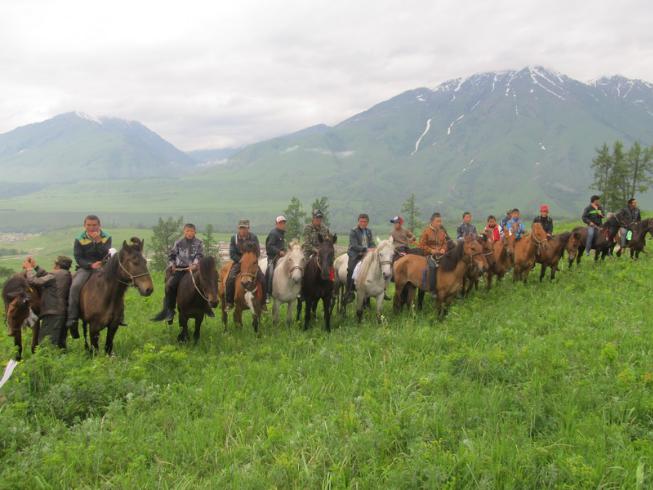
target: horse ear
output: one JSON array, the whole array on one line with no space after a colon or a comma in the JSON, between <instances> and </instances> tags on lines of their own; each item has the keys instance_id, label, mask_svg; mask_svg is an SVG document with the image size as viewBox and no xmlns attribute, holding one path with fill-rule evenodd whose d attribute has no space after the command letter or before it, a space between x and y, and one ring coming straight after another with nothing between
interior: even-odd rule
<instances>
[{"instance_id":1,"label":"horse ear","mask_svg":"<svg viewBox=\"0 0 653 490\"><path fill-rule=\"evenodd\" d=\"M122 246L123 249L129 249L130 247L127 242L128 241L124 240Z\"/></svg>"},{"instance_id":2,"label":"horse ear","mask_svg":"<svg viewBox=\"0 0 653 490\"><path fill-rule=\"evenodd\" d=\"M391 235L388 239L388 242L391 244L395 243L394 242L394 240L392 236Z\"/></svg>"},{"instance_id":3,"label":"horse ear","mask_svg":"<svg viewBox=\"0 0 653 490\"><path fill-rule=\"evenodd\" d=\"M332 242L334 245L337 241L337 234L334 234L333 237Z\"/></svg>"}]
</instances>

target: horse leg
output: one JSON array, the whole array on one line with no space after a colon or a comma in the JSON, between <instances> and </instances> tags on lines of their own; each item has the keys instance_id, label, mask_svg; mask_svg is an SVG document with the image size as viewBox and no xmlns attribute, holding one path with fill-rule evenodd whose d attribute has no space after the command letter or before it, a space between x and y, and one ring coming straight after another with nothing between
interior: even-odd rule
<instances>
[{"instance_id":1,"label":"horse leg","mask_svg":"<svg viewBox=\"0 0 653 490\"><path fill-rule=\"evenodd\" d=\"M286 324L288 328L290 328L292 324L293 318L292 318L295 308L296 299L289 301L287 308L286 319Z\"/></svg>"},{"instance_id":2,"label":"horse leg","mask_svg":"<svg viewBox=\"0 0 653 490\"><path fill-rule=\"evenodd\" d=\"M177 337L177 342L186 342L189 336L188 333L188 323L189 319L187 315L180 313L179 316L179 325L181 330Z\"/></svg>"},{"instance_id":3,"label":"horse leg","mask_svg":"<svg viewBox=\"0 0 653 490\"><path fill-rule=\"evenodd\" d=\"M243 311L240 306L240 305L237 304L234 309L234 321L236 325L240 328L242 328L242 311Z\"/></svg>"},{"instance_id":4,"label":"horse leg","mask_svg":"<svg viewBox=\"0 0 653 490\"><path fill-rule=\"evenodd\" d=\"M366 298L362 291L357 291L356 298L357 302L357 306L356 311L357 321L359 324L362 322L363 312L366 302Z\"/></svg>"},{"instance_id":5,"label":"horse leg","mask_svg":"<svg viewBox=\"0 0 653 490\"><path fill-rule=\"evenodd\" d=\"M486 290L488 291L491 289L492 285L493 274L492 272L488 272L486 278Z\"/></svg>"},{"instance_id":6,"label":"horse leg","mask_svg":"<svg viewBox=\"0 0 653 490\"><path fill-rule=\"evenodd\" d=\"M114 337L118 329L118 323L111 323L107 328L107 333L105 343L105 353L110 356L112 354ZM99 331L98 336L99 338Z\"/></svg>"},{"instance_id":7,"label":"horse leg","mask_svg":"<svg viewBox=\"0 0 653 490\"><path fill-rule=\"evenodd\" d=\"M255 308L252 312L252 314L253 328L256 335L258 335L259 331L259 320L260 312L257 313L256 309L256 305Z\"/></svg>"},{"instance_id":8,"label":"horse leg","mask_svg":"<svg viewBox=\"0 0 653 490\"><path fill-rule=\"evenodd\" d=\"M415 305L415 296L416 288L411 284L409 283L405 285L406 291L406 304L410 308ZM424 295L421 290L417 289L418 297L418 308L421 312L423 305L423 301Z\"/></svg>"},{"instance_id":9,"label":"horse leg","mask_svg":"<svg viewBox=\"0 0 653 490\"><path fill-rule=\"evenodd\" d=\"M38 341L39 336L40 332L41 322L40 320L37 320L32 330L33 335L31 343L31 353L35 353L37 347L39 342Z\"/></svg>"},{"instance_id":10,"label":"horse leg","mask_svg":"<svg viewBox=\"0 0 653 490\"><path fill-rule=\"evenodd\" d=\"M99 329L95 324L94 326L93 324L89 326L89 330L91 343L91 350L93 354L97 354L99 351L99 337L100 333Z\"/></svg>"},{"instance_id":11,"label":"horse leg","mask_svg":"<svg viewBox=\"0 0 653 490\"><path fill-rule=\"evenodd\" d=\"M551 270L550 281L552 281L555 279L555 275L558 269L558 264L557 262L551 265Z\"/></svg>"},{"instance_id":12,"label":"horse leg","mask_svg":"<svg viewBox=\"0 0 653 490\"><path fill-rule=\"evenodd\" d=\"M540 275L539 279L541 283L542 282L546 272L546 268L547 266L543 263L541 263ZM552 270L553 272L553 267Z\"/></svg>"},{"instance_id":13,"label":"horse leg","mask_svg":"<svg viewBox=\"0 0 653 490\"><path fill-rule=\"evenodd\" d=\"M327 332L331 332L331 297L327 295L322 299L323 303L325 321L325 325Z\"/></svg>"},{"instance_id":14,"label":"horse leg","mask_svg":"<svg viewBox=\"0 0 653 490\"><path fill-rule=\"evenodd\" d=\"M84 338L85 350L89 351L90 349L90 345L88 341L88 327L89 329L87 322L83 321L82 322L82 326Z\"/></svg>"},{"instance_id":15,"label":"horse leg","mask_svg":"<svg viewBox=\"0 0 653 490\"><path fill-rule=\"evenodd\" d=\"M423 304L425 295L425 291L421 289L417 288L417 307L418 311L422 311L423 309ZM411 305L414 297L414 290L413 288L412 294L412 298L410 298Z\"/></svg>"},{"instance_id":16,"label":"horse leg","mask_svg":"<svg viewBox=\"0 0 653 490\"><path fill-rule=\"evenodd\" d=\"M301 298L298 298L297 300L296 313L296 321L300 321L301 320L302 304L303 302Z\"/></svg>"},{"instance_id":17,"label":"horse leg","mask_svg":"<svg viewBox=\"0 0 653 490\"><path fill-rule=\"evenodd\" d=\"M16 348L17 352L15 359L17 361L21 361L22 357L22 353L23 349L22 344L22 326L19 325L17 329L14 329L13 338L14 336L14 344Z\"/></svg>"},{"instance_id":18,"label":"horse leg","mask_svg":"<svg viewBox=\"0 0 653 490\"><path fill-rule=\"evenodd\" d=\"M305 301L306 305L305 304L304 319L304 330L308 330L312 312L312 307L311 302L312 300L307 298ZM301 308L299 305L298 308L298 314L301 310Z\"/></svg>"},{"instance_id":19,"label":"horse leg","mask_svg":"<svg viewBox=\"0 0 653 490\"><path fill-rule=\"evenodd\" d=\"M194 344L198 344L200 337L200 331L204 316L205 315L201 314L195 317L194 324L194 334L193 336Z\"/></svg>"},{"instance_id":20,"label":"horse leg","mask_svg":"<svg viewBox=\"0 0 653 490\"><path fill-rule=\"evenodd\" d=\"M384 292L377 296L376 299L376 310L377 322L380 323L382 322L382 314L385 291Z\"/></svg>"},{"instance_id":21,"label":"horse leg","mask_svg":"<svg viewBox=\"0 0 653 490\"><path fill-rule=\"evenodd\" d=\"M395 283L395 292L393 300L393 311L398 314L402 308L402 298L405 293L403 289L403 285Z\"/></svg>"},{"instance_id":22,"label":"horse leg","mask_svg":"<svg viewBox=\"0 0 653 490\"><path fill-rule=\"evenodd\" d=\"M279 319L279 308L280 304L278 300L277 299L273 297L272 302L272 317L273 325L277 326Z\"/></svg>"}]
</instances>

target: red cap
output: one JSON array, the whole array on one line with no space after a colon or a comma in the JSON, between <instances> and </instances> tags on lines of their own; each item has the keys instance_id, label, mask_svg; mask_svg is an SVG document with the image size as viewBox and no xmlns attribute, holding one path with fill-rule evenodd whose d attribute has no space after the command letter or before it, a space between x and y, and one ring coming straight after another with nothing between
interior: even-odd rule
<instances>
[{"instance_id":1,"label":"red cap","mask_svg":"<svg viewBox=\"0 0 653 490\"><path fill-rule=\"evenodd\" d=\"M540 212L549 212L549 206L545 204L542 204L540 207Z\"/></svg>"}]
</instances>

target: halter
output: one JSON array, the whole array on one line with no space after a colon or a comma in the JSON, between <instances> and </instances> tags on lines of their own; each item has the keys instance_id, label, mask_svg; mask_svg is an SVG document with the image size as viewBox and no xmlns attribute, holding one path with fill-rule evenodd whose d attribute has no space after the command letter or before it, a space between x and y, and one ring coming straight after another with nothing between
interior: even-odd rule
<instances>
[{"instance_id":1,"label":"halter","mask_svg":"<svg viewBox=\"0 0 653 490\"><path fill-rule=\"evenodd\" d=\"M136 287L135 280L136 279L141 277L148 276L150 275L149 271L147 272L135 275L131 274L124 266L121 261L119 255L117 259L120 268L121 268L123 272L129 276L130 280L130 282L126 282L119 280L117 281L120 283L127 286L132 286Z\"/></svg>"}]
</instances>

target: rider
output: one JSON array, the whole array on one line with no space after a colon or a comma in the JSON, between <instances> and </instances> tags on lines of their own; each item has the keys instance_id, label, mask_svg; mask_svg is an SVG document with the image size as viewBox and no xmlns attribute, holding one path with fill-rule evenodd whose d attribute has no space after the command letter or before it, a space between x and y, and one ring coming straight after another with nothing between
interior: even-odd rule
<instances>
[{"instance_id":1,"label":"rider","mask_svg":"<svg viewBox=\"0 0 653 490\"><path fill-rule=\"evenodd\" d=\"M508 211L507 209L505 216L501 219L500 226L501 230L506 230L508 222L512 219L512 214L513 210L509 209Z\"/></svg>"},{"instance_id":2,"label":"rider","mask_svg":"<svg viewBox=\"0 0 653 490\"><path fill-rule=\"evenodd\" d=\"M226 309L233 307L235 292L235 281L237 276L240 271L240 261L245 250L247 244L254 244L256 255L260 256L260 247L258 238L254 233L250 232L250 221L246 219L240 219L238 225L238 232L231 237L229 249L229 256L233 263L226 281Z\"/></svg>"},{"instance_id":3,"label":"rider","mask_svg":"<svg viewBox=\"0 0 653 490\"><path fill-rule=\"evenodd\" d=\"M74 242L74 257L77 264L76 268L76 272L72 280L68 300L67 318L66 327L73 330L77 326L79 315L79 302L81 290L93 272L101 268L104 260L108 255L112 244L112 240L110 235L101 229L101 223L99 217L95 215L87 215L84 220L84 226L85 230Z\"/></svg>"},{"instance_id":4,"label":"rider","mask_svg":"<svg viewBox=\"0 0 653 490\"><path fill-rule=\"evenodd\" d=\"M390 236L393 238L393 244L396 252L402 253L406 253L410 250L411 246L416 244L416 238L412 232L403 228L404 219L398 215L393 217L390 221L394 226Z\"/></svg>"},{"instance_id":5,"label":"rider","mask_svg":"<svg viewBox=\"0 0 653 490\"><path fill-rule=\"evenodd\" d=\"M486 228L485 226L484 232L494 241L500 241L502 236L502 229L498 224L494 215L489 215L487 219Z\"/></svg>"},{"instance_id":6,"label":"rider","mask_svg":"<svg viewBox=\"0 0 653 490\"><path fill-rule=\"evenodd\" d=\"M619 229L620 237L620 246L616 252L626 247L628 239L628 232L633 225L641 221L641 213L637 205L637 201L634 197L627 201L627 206L620 211L616 216L620 227Z\"/></svg>"},{"instance_id":7,"label":"rider","mask_svg":"<svg viewBox=\"0 0 653 490\"><path fill-rule=\"evenodd\" d=\"M356 266L362 259L369 250L374 250L374 244L372 231L368 227L369 221L369 217L365 212L358 215L358 222L357 226L351 229L349 236L349 245L347 253L348 257L347 282L347 288L345 298L345 302L350 302L353 298L355 286L354 287L353 273Z\"/></svg>"},{"instance_id":8,"label":"rider","mask_svg":"<svg viewBox=\"0 0 653 490\"><path fill-rule=\"evenodd\" d=\"M157 321L166 320L169 324L173 321L175 313L177 293L179 283L183 276L188 270L193 271L197 270L200 260L204 257L203 241L196 237L196 229L195 225L191 223L186 223L183 228L183 237L176 241L169 253L168 269L170 270L170 275L166 283L163 309L152 321ZM212 311L208 309L207 313L211 316Z\"/></svg>"},{"instance_id":9,"label":"rider","mask_svg":"<svg viewBox=\"0 0 653 490\"><path fill-rule=\"evenodd\" d=\"M317 209L312 211L312 218L311 222L305 226L303 233L303 238L302 249L307 263L310 258L317 250L319 247L319 236L326 237L330 236L330 231L323 223L323 214L321 210Z\"/></svg>"},{"instance_id":10,"label":"rider","mask_svg":"<svg viewBox=\"0 0 653 490\"><path fill-rule=\"evenodd\" d=\"M430 270L430 280L429 287L432 294L435 294L436 286L437 270L441 257L447 252L450 239L445 229L442 224L442 218L440 212L434 212L431 217L431 221L427 228L423 231L419 241L419 246L422 250L425 256L431 256L434 260L426 260Z\"/></svg>"},{"instance_id":11,"label":"rider","mask_svg":"<svg viewBox=\"0 0 653 490\"><path fill-rule=\"evenodd\" d=\"M582 221L588 225L586 242L585 247L585 253L589 257L596 232L601 227L604 216L604 212L600 202L600 196L596 195L592 195L590 204L583 210Z\"/></svg>"},{"instance_id":12,"label":"rider","mask_svg":"<svg viewBox=\"0 0 653 490\"><path fill-rule=\"evenodd\" d=\"M476 237L477 233L476 227L471 223L472 219L472 216L470 212L464 212L462 217L463 221L457 229L457 240L465 239L464 238L469 235Z\"/></svg>"},{"instance_id":13,"label":"rider","mask_svg":"<svg viewBox=\"0 0 653 490\"><path fill-rule=\"evenodd\" d=\"M549 214L549 206L543 203L540 207L540 214L534 219L533 223L540 223L547 235L547 238L551 238L553 231L553 221Z\"/></svg>"},{"instance_id":14,"label":"rider","mask_svg":"<svg viewBox=\"0 0 653 490\"><path fill-rule=\"evenodd\" d=\"M519 209L515 208L511 212L511 219L507 223L505 228L510 234L514 234L516 240L520 240L526 231L526 229L520 217L520 213Z\"/></svg>"},{"instance_id":15,"label":"rider","mask_svg":"<svg viewBox=\"0 0 653 490\"><path fill-rule=\"evenodd\" d=\"M47 336L53 344L65 349L67 331L65 327L66 308L72 277L69 270L73 260L65 256L60 256L55 260L53 271L48 272L40 268L32 257L27 257L23 264L23 269L25 269L27 282L32 286L41 287L41 294L40 313L41 325L38 335L39 344Z\"/></svg>"},{"instance_id":16,"label":"rider","mask_svg":"<svg viewBox=\"0 0 653 490\"><path fill-rule=\"evenodd\" d=\"M285 237L287 219L282 214L275 219L275 226L268 235L265 242L267 257L266 283L268 292L272 292L272 278L274 269L279 258L285 255L286 250Z\"/></svg>"}]
</instances>

